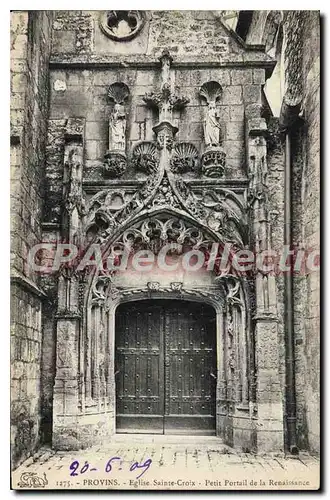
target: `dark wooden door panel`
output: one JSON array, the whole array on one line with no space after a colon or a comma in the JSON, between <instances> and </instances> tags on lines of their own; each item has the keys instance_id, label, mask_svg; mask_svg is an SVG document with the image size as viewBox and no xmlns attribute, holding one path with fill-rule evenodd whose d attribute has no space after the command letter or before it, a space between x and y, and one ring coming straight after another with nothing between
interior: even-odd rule
<instances>
[{"instance_id":1,"label":"dark wooden door panel","mask_svg":"<svg viewBox=\"0 0 330 500\"><path fill-rule=\"evenodd\" d=\"M216 370L215 327L215 313L211 307L195 303L182 301L143 301L121 305L116 315L116 352L117 432L144 432L182 434L215 434L215 380L213 374Z\"/></svg>"},{"instance_id":2,"label":"dark wooden door panel","mask_svg":"<svg viewBox=\"0 0 330 500\"><path fill-rule=\"evenodd\" d=\"M168 371L169 379L165 379L165 387L169 387L165 394L169 399L165 416L164 427L164 433L215 434L215 381L211 374L215 371L215 315L212 308L198 304L189 302L180 303L176 302L166 309L165 332L165 360L168 359L169 365Z\"/></svg>"},{"instance_id":3,"label":"dark wooden door panel","mask_svg":"<svg viewBox=\"0 0 330 500\"><path fill-rule=\"evenodd\" d=\"M164 372L163 343L163 308L157 304L148 302L128 304L120 306L116 315L116 358L117 362L116 371L116 410L117 420L116 424L118 432L141 432L145 429L149 432L163 433L164 397L164 385L163 376Z\"/></svg>"}]
</instances>

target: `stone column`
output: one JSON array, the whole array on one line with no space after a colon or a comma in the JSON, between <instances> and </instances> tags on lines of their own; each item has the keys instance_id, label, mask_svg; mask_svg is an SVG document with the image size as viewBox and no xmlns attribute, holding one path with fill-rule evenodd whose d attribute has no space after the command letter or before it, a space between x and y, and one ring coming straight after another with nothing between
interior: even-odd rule
<instances>
[{"instance_id":1,"label":"stone column","mask_svg":"<svg viewBox=\"0 0 330 500\"><path fill-rule=\"evenodd\" d=\"M255 329L256 371L257 375L256 384L257 434L257 448L258 452L278 451L283 450L283 415L282 396L279 372L279 345L276 294L276 286L274 274L263 272L257 269L256 274L256 313L254 319ZM253 230L253 244L257 259L264 250L270 250L268 211L267 164L267 151L265 135L267 128L265 120L261 118L257 109L247 111L247 138L248 154L249 196L251 219Z\"/></svg>"}]
</instances>

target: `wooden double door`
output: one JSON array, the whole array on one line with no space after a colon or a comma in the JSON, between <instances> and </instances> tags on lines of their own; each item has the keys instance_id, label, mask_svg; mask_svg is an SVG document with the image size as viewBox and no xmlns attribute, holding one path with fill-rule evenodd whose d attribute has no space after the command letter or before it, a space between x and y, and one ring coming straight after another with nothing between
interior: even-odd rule
<instances>
[{"instance_id":1,"label":"wooden double door","mask_svg":"<svg viewBox=\"0 0 330 500\"><path fill-rule=\"evenodd\" d=\"M116 392L116 433L200 434L204 435L215 434L216 352L216 323L215 312L212 307L194 302L179 300L143 300L120 305L116 312L116 347L115 370Z\"/></svg>"}]
</instances>

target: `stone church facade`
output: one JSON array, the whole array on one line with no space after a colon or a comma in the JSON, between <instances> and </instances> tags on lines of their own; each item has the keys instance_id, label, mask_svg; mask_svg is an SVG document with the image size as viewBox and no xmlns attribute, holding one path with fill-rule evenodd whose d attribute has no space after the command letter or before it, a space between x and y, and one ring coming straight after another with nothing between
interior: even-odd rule
<instances>
[{"instance_id":1,"label":"stone church facade","mask_svg":"<svg viewBox=\"0 0 330 500\"><path fill-rule=\"evenodd\" d=\"M12 393L12 453L15 466L45 442L57 449L75 450L111 440L115 432L214 435L230 446L252 452L319 450L319 322L318 272L295 276L261 272L247 273L201 267L194 273L178 265L178 244L192 252L198 249L211 261L215 243L223 250L227 243L238 253L250 249L257 256L270 249L280 253L284 245L298 245L318 250L319 156L318 108L319 104L319 16L317 12L199 11L23 11L12 13L11 123L12 221ZM101 247L102 259L112 258L113 249L131 249L127 271L108 271L95 265L87 273L72 265L60 265L55 272L38 272L29 267L29 252L38 244L43 246L38 263L46 267L51 256L45 248L57 242L74 244L83 257ZM160 254L164 245L171 245L169 272L134 270L132 264L133 252Z\"/></svg>"}]
</instances>

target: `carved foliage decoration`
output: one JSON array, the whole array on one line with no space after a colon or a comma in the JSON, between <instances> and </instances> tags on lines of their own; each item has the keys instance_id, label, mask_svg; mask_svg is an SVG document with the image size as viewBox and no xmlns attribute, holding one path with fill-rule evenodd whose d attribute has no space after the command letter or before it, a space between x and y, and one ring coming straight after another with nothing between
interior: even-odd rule
<instances>
[{"instance_id":1,"label":"carved foliage decoration","mask_svg":"<svg viewBox=\"0 0 330 500\"><path fill-rule=\"evenodd\" d=\"M131 296L141 295L145 295L146 298L153 294L166 294L166 296L171 293L173 297L187 296L212 299L219 303L223 301L223 293L219 287L197 287L185 288L183 282L172 282L167 286L162 285L156 281L149 281L146 286L140 287L116 287L111 279L105 280L104 277L99 277L93 286L92 291L92 303L100 305L103 304L108 307L110 306L110 302L119 298L127 298Z\"/></svg>"},{"instance_id":2,"label":"carved foliage decoration","mask_svg":"<svg viewBox=\"0 0 330 500\"><path fill-rule=\"evenodd\" d=\"M207 149L203 154L201 159L202 173L204 175L211 178L219 178L223 176L225 171L226 159L226 154L224 150L220 147L213 147Z\"/></svg>"},{"instance_id":3,"label":"carved foliage decoration","mask_svg":"<svg viewBox=\"0 0 330 500\"><path fill-rule=\"evenodd\" d=\"M122 153L112 152L108 151L105 155L103 165L104 169L104 173L106 177L115 178L121 177L124 173L126 169L127 165L126 155Z\"/></svg>"},{"instance_id":4,"label":"carved foliage decoration","mask_svg":"<svg viewBox=\"0 0 330 500\"><path fill-rule=\"evenodd\" d=\"M197 170L198 166L198 152L194 145L190 143L183 142L175 144L173 150L170 163L170 167L172 172L178 174L182 174L188 172L193 172Z\"/></svg>"},{"instance_id":5,"label":"carved foliage decoration","mask_svg":"<svg viewBox=\"0 0 330 500\"><path fill-rule=\"evenodd\" d=\"M132 164L135 169L144 173L148 175L155 173L157 171L159 163L159 152L157 146L152 142L147 142L145 141L135 146L132 153Z\"/></svg>"},{"instance_id":6,"label":"carved foliage decoration","mask_svg":"<svg viewBox=\"0 0 330 500\"><path fill-rule=\"evenodd\" d=\"M183 96L179 95L178 89L177 87L173 93L170 83L170 71L172 59L168 51L164 51L162 56L160 59L162 67L161 83L161 87L159 91L146 93L143 99L149 107L158 109L159 115L159 123L165 122L172 122L172 113L174 109L182 109L189 101L189 99Z\"/></svg>"},{"instance_id":7,"label":"carved foliage decoration","mask_svg":"<svg viewBox=\"0 0 330 500\"><path fill-rule=\"evenodd\" d=\"M189 103L189 99L176 93L172 93L169 87L166 83L159 92L150 92L146 93L143 99L151 108L157 108L161 110L162 107L166 108L171 111L175 109L182 109L185 105Z\"/></svg>"}]
</instances>

